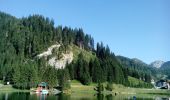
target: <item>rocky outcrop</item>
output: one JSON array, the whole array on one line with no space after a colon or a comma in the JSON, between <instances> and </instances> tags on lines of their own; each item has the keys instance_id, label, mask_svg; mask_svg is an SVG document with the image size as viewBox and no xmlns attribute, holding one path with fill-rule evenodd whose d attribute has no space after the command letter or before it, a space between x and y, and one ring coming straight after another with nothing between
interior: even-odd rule
<instances>
[{"instance_id":1,"label":"rocky outcrop","mask_svg":"<svg viewBox=\"0 0 170 100\"><path fill-rule=\"evenodd\" d=\"M65 54L63 52L62 54L62 58L61 59L57 59L57 57L52 55L52 50L56 48L58 48L56 49L60 48L60 44L57 44L50 46L47 51L44 52L36 56L39 58L39 59L43 57L47 57L51 55L54 57L52 57L47 61L50 66L54 66L56 68L60 69L65 67L67 65L65 64L70 64L73 60L73 54L70 50L70 52Z\"/></svg>"},{"instance_id":2,"label":"rocky outcrop","mask_svg":"<svg viewBox=\"0 0 170 100\"><path fill-rule=\"evenodd\" d=\"M63 56L61 59L57 60L56 57L51 57L53 58L49 59L48 64L52 66L56 66L54 67L60 69L65 67L67 65L65 64L70 64L73 60L73 54L71 51L70 53L64 54L62 54Z\"/></svg>"},{"instance_id":3,"label":"rocky outcrop","mask_svg":"<svg viewBox=\"0 0 170 100\"><path fill-rule=\"evenodd\" d=\"M149 65L152 67L159 68L165 63L162 61L158 60L153 62Z\"/></svg>"},{"instance_id":4,"label":"rocky outcrop","mask_svg":"<svg viewBox=\"0 0 170 100\"><path fill-rule=\"evenodd\" d=\"M52 55L52 50L55 48L59 48L60 46L60 44L57 45L57 44L50 46L47 51L44 52L36 56L39 58L46 57L50 55Z\"/></svg>"}]
</instances>

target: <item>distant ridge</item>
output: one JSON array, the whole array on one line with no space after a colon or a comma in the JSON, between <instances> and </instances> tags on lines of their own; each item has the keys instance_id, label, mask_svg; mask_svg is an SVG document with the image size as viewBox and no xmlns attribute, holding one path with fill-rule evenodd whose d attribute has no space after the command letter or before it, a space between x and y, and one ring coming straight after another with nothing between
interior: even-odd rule
<instances>
[{"instance_id":1,"label":"distant ridge","mask_svg":"<svg viewBox=\"0 0 170 100\"><path fill-rule=\"evenodd\" d=\"M160 68L164 63L164 61L158 60L153 62L149 65L152 67L156 68Z\"/></svg>"}]
</instances>

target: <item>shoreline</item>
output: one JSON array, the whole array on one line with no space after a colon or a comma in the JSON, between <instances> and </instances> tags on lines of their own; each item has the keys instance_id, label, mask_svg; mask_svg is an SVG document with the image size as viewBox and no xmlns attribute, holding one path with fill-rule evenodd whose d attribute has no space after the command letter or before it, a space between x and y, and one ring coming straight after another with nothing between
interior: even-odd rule
<instances>
[{"instance_id":1,"label":"shoreline","mask_svg":"<svg viewBox=\"0 0 170 100\"><path fill-rule=\"evenodd\" d=\"M120 87L119 85L115 85L119 87L116 88L114 87L113 91L109 91L105 90L101 93L103 94L107 94L120 95L118 94L125 95L134 95L143 94L158 95L156 94L163 95L170 95L170 90L160 89L155 89L139 88L134 88L124 87ZM88 86L80 84L81 83L72 83L71 86L71 88L68 93L66 91L66 94L73 94L78 93L78 94L82 93L86 93L97 94L97 92L93 89L95 88L95 84L92 84ZM3 85L0 89L0 93L7 92L33 92L30 88L30 90L23 89L25 90L13 88L12 85ZM49 91L49 93L52 93L52 91Z\"/></svg>"}]
</instances>

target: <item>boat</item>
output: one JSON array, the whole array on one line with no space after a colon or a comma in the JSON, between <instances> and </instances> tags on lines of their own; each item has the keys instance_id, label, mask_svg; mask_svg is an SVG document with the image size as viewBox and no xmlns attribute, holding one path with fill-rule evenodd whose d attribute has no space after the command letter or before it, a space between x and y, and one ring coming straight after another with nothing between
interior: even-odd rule
<instances>
[{"instance_id":1,"label":"boat","mask_svg":"<svg viewBox=\"0 0 170 100\"><path fill-rule=\"evenodd\" d=\"M48 94L49 93L48 90L44 89L41 91L41 94Z\"/></svg>"}]
</instances>

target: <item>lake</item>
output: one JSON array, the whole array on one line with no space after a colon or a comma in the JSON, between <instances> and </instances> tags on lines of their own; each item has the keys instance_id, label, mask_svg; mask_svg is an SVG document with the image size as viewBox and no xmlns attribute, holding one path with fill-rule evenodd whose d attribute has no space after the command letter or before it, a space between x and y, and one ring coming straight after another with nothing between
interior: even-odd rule
<instances>
[{"instance_id":1,"label":"lake","mask_svg":"<svg viewBox=\"0 0 170 100\"><path fill-rule=\"evenodd\" d=\"M43 95L27 92L7 92L5 93L0 93L0 100L170 100L170 96L156 95L143 95L145 94L139 95L111 95L95 94L78 93L73 93L70 95L63 94L61 93L56 95L52 94L47 95Z\"/></svg>"}]
</instances>

